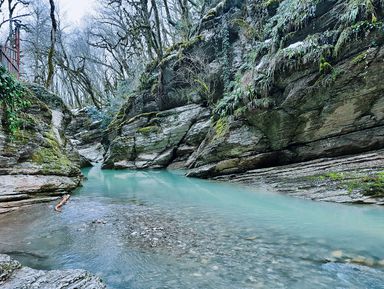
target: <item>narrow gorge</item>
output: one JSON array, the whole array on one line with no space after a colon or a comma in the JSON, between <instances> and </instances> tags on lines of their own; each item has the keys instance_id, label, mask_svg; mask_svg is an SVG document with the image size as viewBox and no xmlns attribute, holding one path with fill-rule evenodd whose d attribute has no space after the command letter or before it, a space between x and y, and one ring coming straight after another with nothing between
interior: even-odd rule
<instances>
[{"instance_id":1,"label":"narrow gorge","mask_svg":"<svg viewBox=\"0 0 384 289\"><path fill-rule=\"evenodd\" d=\"M168 0L95 2L96 10L67 26L65 16L54 4L69 8L59 0L50 0L51 14L44 8L48 2L10 0L20 15L9 17L10 33L0 54L0 288L84 289L207 288L383 288L384 254L381 244L384 240L384 21L384 0L243 0L180 1ZM0 15L5 15L5 3L0 1ZM61 210L54 210L62 199Z\"/></svg>"}]
</instances>

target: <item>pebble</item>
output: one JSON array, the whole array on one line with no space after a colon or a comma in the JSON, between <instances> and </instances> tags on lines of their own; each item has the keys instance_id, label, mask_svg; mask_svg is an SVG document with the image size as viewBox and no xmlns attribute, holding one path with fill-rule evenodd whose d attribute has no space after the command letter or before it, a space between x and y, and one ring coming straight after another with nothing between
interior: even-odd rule
<instances>
[{"instance_id":1,"label":"pebble","mask_svg":"<svg viewBox=\"0 0 384 289\"><path fill-rule=\"evenodd\" d=\"M106 224L107 222L106 221L101 219L96 219L98 220L93 220L92 223L97 224Z\"/></svg>"},{"instance_id":2,"label":"pebble","mask_svg":"<svg viewBox=\"0 0 384 289\"><path fill-rule=\"evenodd\" d=\"M208 264L209 262L210 261L206 258L202 258L201 261L202 264Z\"/></svg>"},{"instance_id":3,"label":"pebble","mask_svg":"<svg viewBox=\"0 0 384 289\"><path fill-rule=\"evenodd\" d=\"M341 258L343 256L343 252L340 250L336 250L332 252L331 255L332 257L337 258Z\"/></svg>"},{"instance_id":4,"label":"pebble","mask_svg":"<svg viewBox=\"0 0 384 289\"><path fill-rule=\"evenodd\" d=\"M250 275L247 279L248 282L254 282L252 283L257 282L257 279L255 277L251 276Z\"/></svg>"},{"instance_id":5,"label":"pebble","mask_svg":"<svg viewBox=\"0 0 384 289\"><path fill-rule=\"evenodd\" d=\"M210 268L213 268L211 269L215 271L219 270L219 267L215 265Z\"/></svg>"},{"instance_id":6,"label":"pebble","mask_svg":"<svg viewBox=\"0 0 384 289\"><path fill-rule=\"evenodd\" d=\"M257 236L249 236L251 237L246 237L245 240L252 241L257 239Z\"/></svg>"},{"instance_id":7,"label":"pebble","mask_svg":"<svg viewBox=\"0 0 384 289\"><path fill-rule=\"evenodd\" d=\"M374 260L371 258L367 258L363 256L358 256L354 258L350 261L353 263L363 265L370 266L374 266Z\"/></svg>"},{"instance_id":8,"label":"pebble","mask_svg":"<svg viewBox=\"0 0 384 289\"><path fill-rule=\"evenodd\" d=\"M379 261L378 260L378 265L381 266L383 266L384 268L384 259L383 259Z\"/></svg>"}]
</instances>

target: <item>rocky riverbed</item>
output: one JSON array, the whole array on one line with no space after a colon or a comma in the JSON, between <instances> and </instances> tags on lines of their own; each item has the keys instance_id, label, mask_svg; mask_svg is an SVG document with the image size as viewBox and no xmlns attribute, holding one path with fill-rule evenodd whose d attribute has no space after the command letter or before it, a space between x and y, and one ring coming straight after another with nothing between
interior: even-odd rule
<instances>
[{"instance_id":1,"label":"rocky riverbed","mask_svg":"<svg viewBox=\"0 0 384 289\"><path fill-rule=\"evenodd\" d=\"M339 273L346 274L348 282L358 275L362 278L350 281L359 288L370 284L382 284L383 252L379 241L382 237L382 210L378 207L349 206L307 201L266 192L264 188L254 185L250 188L226 183L187 178L181 175L165 171L115 171L94 169L83 171L88 178L59 215L55 213L51 205L41 204L4 215L0 220L1 231L0 242L3 253L10 255L28 266L42 269L63 268L83 268L102 277L111 288L146 288L160 284L167 288L207 288L286 288L287 284L294 286L299 279L301 288L328 288L334 285L345 286L345 280L338 277Z\"/></svg>"},{"instance_id":2,"label":"rocky riverbed","mask_svg":"<svg viewBox=\"0 0 384 289\"><path fill-rule=\"evenodd\" d=\"M23 266L17 261L6 255L0 254L0 287L3 289L23 289L28 288L51 289L65 289L69 288L86 289L106 289L106 285L101 280L101 279L83 270L54 270L50 271L38 270Z\"/></svg>"},{"instance_id":3,"label":"rocky riverbed","mask_svg":"<svg viewBox=\"0 0 384 289\"><path fill-rule=\"evenodd\" d=\"M372 152L336 158L324 158L296 164L269 168L252 170L239 174L231 174L214 178L215 180L226 181L245 184L252 186L266 185L269 190L286 194L290 196L320 201L344 203L371 204L384 205L384 180L383 176L384 168L384 150L379 150Z\"/></svg>"}]
</instances>

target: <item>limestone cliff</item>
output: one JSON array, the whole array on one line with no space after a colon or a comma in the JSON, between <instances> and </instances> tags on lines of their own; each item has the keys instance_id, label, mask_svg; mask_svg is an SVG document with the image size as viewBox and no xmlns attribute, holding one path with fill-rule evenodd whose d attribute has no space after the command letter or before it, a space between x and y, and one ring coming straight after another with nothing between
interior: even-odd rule
<instances>
[{"instance_id":1,"label":"limestone cliff","mask_svg":"<svg viewBox=\"0 0 384 289\"><path fill-rule=\"evenodd\" d=\"M81 178L78 162L80 157L69 143L64 135L64 128L70 119L67 109L60 98L41 87L22 85L11 78L6 72L2 70L2 87L12 87L11 91L2 90L0 114L1 123L0 128L0 213L11 211L23 206L35 203L54 200L58 196L74 189L79 185Z\"/></svg>"},{"instance_id":2,"label":"limestone cliff","mask_svg":"<svg viewBox=\"0 0 384 289\"><path fill-rule=\"evenodd\" d=\"M253 0L249 1L222 1L210 10L201 22L196 35L188 41L171 47L160 62L151 63L142 77L140 87L136 94L132 95L109 128L106 143L108 150L105 167L165 167L175 162L179 163L181 154L184 166L189 168L188 176L207 177L245 172L249 170L306 161L324 157L335 157L384 148L384 83L381 78L384 73L384 6L382 1L350 0ZM199 123L199 136L193 146L188 143L188 132Z\"/></svg>"}]
</instances>

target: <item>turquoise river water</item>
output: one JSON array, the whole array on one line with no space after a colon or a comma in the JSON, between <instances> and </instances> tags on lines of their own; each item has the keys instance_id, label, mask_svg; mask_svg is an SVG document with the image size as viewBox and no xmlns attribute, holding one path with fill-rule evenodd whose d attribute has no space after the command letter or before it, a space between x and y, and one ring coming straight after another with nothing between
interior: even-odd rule
<instances>
[{"instance_id":1,"label":"turquoise river water","mask_svg":"<svg viewBox=\"0 0 384 289\"><path fill-rule=\"evenodd\" d=\"M83 171L87 178L82 187L76 191L61 213L53 212L53 204L46 204L5 215L0 217L0 252L10 254L24 264L39 269L57 269L82 268L100 276L111 289L178 288L186 289L193 288L317 288L384 288L384 208L372 206L357 206L315 202L297 199L255 188L188 178L178 172L160 171L112 171L93 168Z\"/></svg>"}]
</instances>

